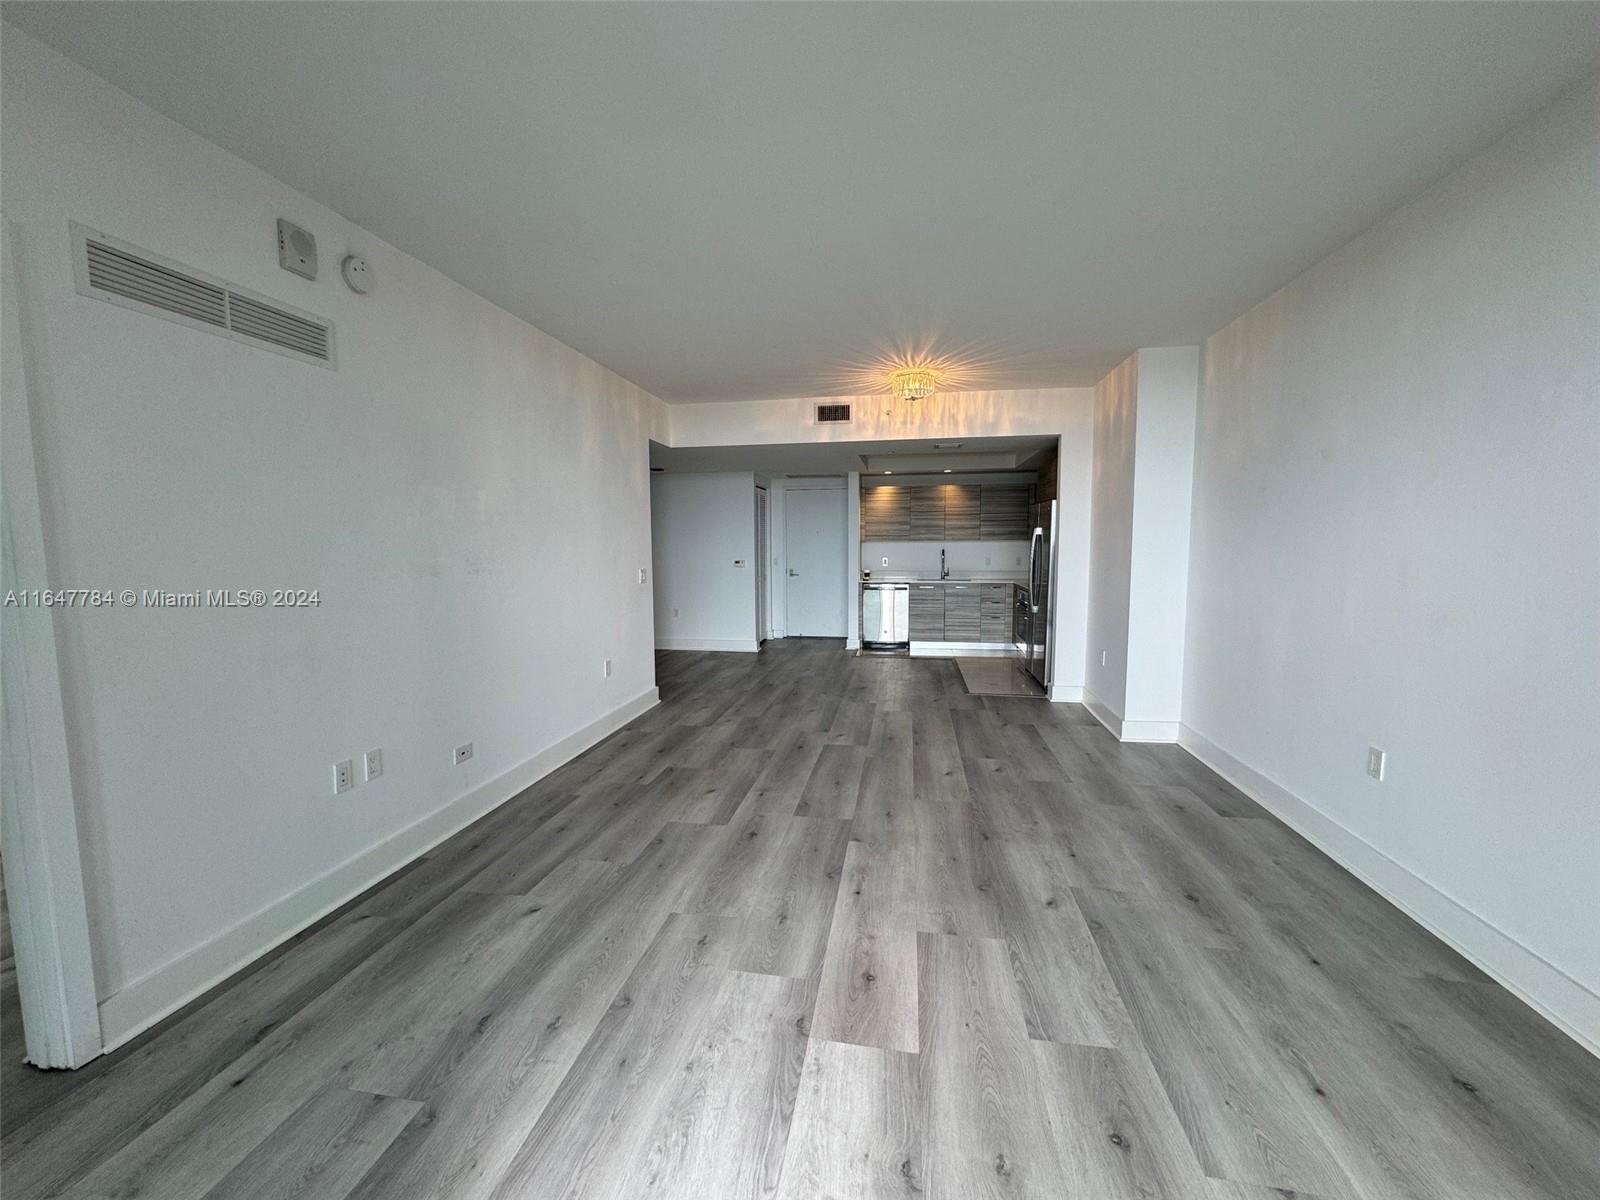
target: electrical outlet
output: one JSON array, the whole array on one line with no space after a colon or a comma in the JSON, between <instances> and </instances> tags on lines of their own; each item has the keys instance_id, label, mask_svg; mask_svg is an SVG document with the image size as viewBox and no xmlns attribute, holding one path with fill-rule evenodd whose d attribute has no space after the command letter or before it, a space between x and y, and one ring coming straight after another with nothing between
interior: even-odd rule
<instances>
[{"instance_id":1,"label":"electrical outlet","mask_svg":"<svg viewBox=\"0 0 1600 1200\"><path fill-rule=\"evenodd\" d=\"M604 660L603 667L603 674L605 678L610 678L612 674L612 660L608 658Z\"/></svg>"},{"instance_id":2,"label":"electrical outlet","mask_svg":"<svg viewBox=\"0 0 1600 1200\"><path fill-rule=\"evenodd\" d=\"M1367 754L1366 769L1367 775L1374 780L1380 782L1384 781L1386 773L1387 757L1386 751L1377 747L1369 747Z\"/></svg>"},{"instance_id":3,"label":"electrical outlet","mask_svg":"<svg viewBox=\"0 0 1600 1200\"><path fill-rule=\"evenodd\" d=\"M336 763L333 769L334 793L339 794L351 790L355 785L355 778L353 761L347 759Z\"/></svg>"},{"instance_id":4,"label":"electrical outlet","mask_svg":"<svg viewBox=\"0 0 1600 1200\"><path fill-rule=\"evenodd\" d=\"M644 585L647 580L647 569L642 567L638 569L638 581L640 585Z\"/></svg>"},{"instance_id":5,"label":"electrical outlet","mask_svg":"<svg viewBox=\"0 0 1600 1200\"><path fill-rule=\"evenodd\" d=\"M382 775L383 771L383 760L381 748L375 748L366 752L364 756L364 780L370 781Z\"/></svg>"},{"instance_id":6,"label":"electrical outlet","mask_svg":"<svg viewBox=\"0 0 1600 1200\"><path fill-rule=\"evenodd\" d=\"M984 561L985 568L991 566L991 557L986 554Z\"/></svg>"},{"instance_id":7,"label":"electrical outlet","mask_svg":"<svg viewBox=\"0 0 1600 1200\"><path fill-rule=\"evenodd\" d=\"M473 757L473 744L469 742L456 747L454 754L454 761L456 765L460 765Z\"/></svg>"},{"instance_id":8,"label":"electrical outlet","mask_svg":"<svg viewBox=\"0 0 1600 1200\"><path fill-rule=\"evenodd\" d=\"M881 560L881 564L884 568L889 566L889 559L887 556L883 556Z\"/></svg>"}]
</instances>

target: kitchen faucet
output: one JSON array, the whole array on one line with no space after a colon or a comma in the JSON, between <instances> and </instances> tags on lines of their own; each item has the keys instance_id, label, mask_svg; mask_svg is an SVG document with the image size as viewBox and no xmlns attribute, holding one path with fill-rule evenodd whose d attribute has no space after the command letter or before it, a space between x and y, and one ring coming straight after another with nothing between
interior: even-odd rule
<instances>
[{"instance_id":1,"label":"kitchen faucet","mask_svg":"<svg viewBox=\"0 0 1600 1200\"><path fill-rule=\"evenodd\" d=\"M948 579L949 575L948 569L946 565L946 551L944 547L941 547L941 580Z\"/></svg>"}]
</instances>

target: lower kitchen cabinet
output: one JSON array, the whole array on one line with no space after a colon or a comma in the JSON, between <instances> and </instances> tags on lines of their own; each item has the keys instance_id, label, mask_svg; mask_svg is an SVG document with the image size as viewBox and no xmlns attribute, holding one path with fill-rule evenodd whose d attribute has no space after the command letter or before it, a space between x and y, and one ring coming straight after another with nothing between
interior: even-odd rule
<instances>
[{"instance_id":1,"label":"lower kitchen cabinet","mask_svg":"<svg viewBox=\"0 0 1600 1200\"><path fill-rule=\"evenodd\" d=\"M1011 640L1012 605L1013 586L1009 584L986 584L981 586L979 629L979 640L983 642L1006 643Z\"/></svg>"},{"instance_id":2,"label":"lower kitchen cabinet","mask_svg":"<svg viewBox=\"0 0 1600 1200\"><path fill-rule=\"evenodd\" d=\"M1012 639L1012 610L1014 593L1012 584L912 582L909 591L909 640L927 642L1008 644Z\"/></svg>"},{"instance_id":3,"label":"lower kitchen cabinet","mask_svg":"<svg viewBox=\"0 0 1600 1200\"><path fill-rule=\"evenodd\" d=\"M938 641L944 639L945 614L945 587L941 584L911 584L909 599L909 616L910 638L916 641Z\"/></svg>"},{"instance_id":4,"label":"lower kitchen cabinet","mask_svg":"<svg viewBox=\"0 0 1600 1200\"><path fill-rule=\"evenodd\" d=\"M943 640L954 642L975 642L979 640L980 628L980 584L946 584L944 598Z\"/></svg>"}]
</instances>

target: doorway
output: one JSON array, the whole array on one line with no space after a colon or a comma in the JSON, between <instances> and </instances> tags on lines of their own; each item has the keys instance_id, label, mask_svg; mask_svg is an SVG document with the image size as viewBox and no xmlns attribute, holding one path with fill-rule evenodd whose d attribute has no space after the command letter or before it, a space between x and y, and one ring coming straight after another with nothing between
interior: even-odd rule
<instances>
[{"instance_id":1,"label":"doorway","mask_svg":"<svg viewBox=\"0 0 1600 1200\"><path fill-rule=\"evenodd\" d=\"M846 637L846 543L847 495L844 488L790 490L785 493L784 517L786 573L785 580L786 633L790 636L808 636L838 638Z\"/></svg>"}]
</instances>

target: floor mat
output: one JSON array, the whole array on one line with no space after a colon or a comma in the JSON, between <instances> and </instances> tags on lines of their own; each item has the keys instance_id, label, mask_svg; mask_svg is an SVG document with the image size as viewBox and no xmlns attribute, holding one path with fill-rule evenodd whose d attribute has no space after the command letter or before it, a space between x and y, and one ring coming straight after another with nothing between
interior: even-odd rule
<instances>
[{"instance_id":1,"label":"floor mat","mask_svg":"<svg viewBox=\"0 0 1600 1200\"><path fill-rule=\"evenodd\" d=\"M1007 657L959 658L955 660L968 694L984 696L1018 696L1042 698L1043 689L1032 676L1025 672L1017 660Z\"/></svg>"}]
</instances>

